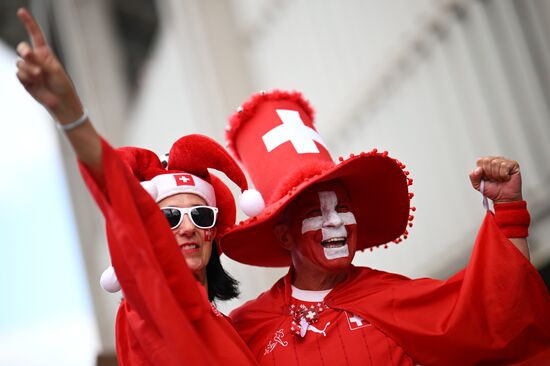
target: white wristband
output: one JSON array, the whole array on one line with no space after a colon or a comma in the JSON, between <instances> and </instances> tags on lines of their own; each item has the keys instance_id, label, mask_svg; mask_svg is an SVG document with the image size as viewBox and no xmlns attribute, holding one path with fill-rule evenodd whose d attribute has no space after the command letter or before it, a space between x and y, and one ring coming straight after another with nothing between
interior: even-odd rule
<instances>
[{"instance_id":1,"label":"white wristband","mask_svg":"<svg viewBox=\"0 0 550 366\"><path fill-rule=\"evenodd\" d=\"M65 132L71 131L72 130L82 125L88 118L88 114L86 109L84 109L82 115L76 120L67 124L63 124L57 123L58 127Z\"/></svg>"}]
</instances>

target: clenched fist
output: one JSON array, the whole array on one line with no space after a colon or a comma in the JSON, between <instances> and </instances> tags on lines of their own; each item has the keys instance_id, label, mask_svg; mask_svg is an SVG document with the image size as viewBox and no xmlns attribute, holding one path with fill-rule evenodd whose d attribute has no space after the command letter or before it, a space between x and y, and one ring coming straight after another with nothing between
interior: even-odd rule
<instances>
[{"instance_id":1,"label":"clenched fist","mask_svg":"<svg viewBox=\"0 0 550 366\"><path fill-rule=\"evenodd\" d=\"M469 174L472 185L476 190L480 190L480 182L484 179L484 192L480 192L495 203L518 201L522 200L521 179L521 175L519 165L516 161L501 157L488 156L478 159L476 163L477 167Z\"/></svg>"}]
</instances>

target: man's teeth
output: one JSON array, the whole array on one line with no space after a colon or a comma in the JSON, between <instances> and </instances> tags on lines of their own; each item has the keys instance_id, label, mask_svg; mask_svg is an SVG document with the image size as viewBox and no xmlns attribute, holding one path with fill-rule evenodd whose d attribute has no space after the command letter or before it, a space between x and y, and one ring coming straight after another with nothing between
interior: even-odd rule
<instances>
[{"instance_id":1,"label":"man's teeth","mask_svg":"<svg viewBox=\"0 0 550 366\"><path fill-rule=\"evenodd\" d=\"M193 249L198 248L200 247L196 244L188 244L186 245L181 245L180 248L185 250L188 249Z\"/></svg>"},{"instance_id":2,"label":"man's teeth","mask_svg":"<svg viewBox=\"0 0 550 366\"><path fill-rule=\"evenodd\" d=\"M340 247L344 245L346 245L347 239L348 238L342 237L334 237L336 238L331 238L323 241L322 240L321 245L326 248L335 248Z\"/></svg>"}]
</instances>

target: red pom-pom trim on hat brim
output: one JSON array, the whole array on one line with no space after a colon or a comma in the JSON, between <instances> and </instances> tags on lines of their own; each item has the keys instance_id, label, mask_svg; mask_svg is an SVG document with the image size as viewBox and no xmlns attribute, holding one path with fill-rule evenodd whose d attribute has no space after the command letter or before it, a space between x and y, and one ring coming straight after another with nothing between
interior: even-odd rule
<instances>
[{"instance_id":1,"label":"red pom-pom trim on hat brim","mask_svg":"<svg viewBox=\"0 0 550 366\"><path fill-rule=\"evenodd\" d=\"M252 265L268 267L284 267L290 265L290 253L281 247L274 235L274 229L286 208L298 195L316 183L338 180L346 185L354 206L358 210L353 210L358 226L357 251L385 246L391 242L398 243L407 238L414 219L413 213L416 209L410 205L413 194L407 190L412 183L402 163L388 156L387 152L380 153L373 151L340 159L341 163L332 167L309 173L309 178L300 180L296 185L287 188L288 192L269 204L260 215L250 218L219 234L220 244L225 254L239 262Z\"/></svg>"}]
</instances>

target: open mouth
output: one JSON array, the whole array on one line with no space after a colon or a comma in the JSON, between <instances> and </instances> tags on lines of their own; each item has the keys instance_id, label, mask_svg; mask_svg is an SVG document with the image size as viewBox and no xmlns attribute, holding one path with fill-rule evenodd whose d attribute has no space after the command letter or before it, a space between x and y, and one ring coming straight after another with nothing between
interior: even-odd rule
<instances>
[{"instance_id":1,"label":"open mouth","mask_svg":"<svg viewBox=\"0 0 550 366\"><path fill-rule=\"evenodd\" d=\"M188 244L182 244L180 245L180 249L185 250L197 249L200 247L196 244L192 243Z\"/></svg>"},{"instance_id":2,"label":"open mouth","mask_svg":"<svg viewBox=\"0 0 550 366\"><path fill-rule=\"evenodd\" d=\"M322 241L321 244L324 248L338 248L343 246L347 244L347 238L345 237L335 237Z\"/></svg>"}]
</instances>

